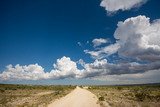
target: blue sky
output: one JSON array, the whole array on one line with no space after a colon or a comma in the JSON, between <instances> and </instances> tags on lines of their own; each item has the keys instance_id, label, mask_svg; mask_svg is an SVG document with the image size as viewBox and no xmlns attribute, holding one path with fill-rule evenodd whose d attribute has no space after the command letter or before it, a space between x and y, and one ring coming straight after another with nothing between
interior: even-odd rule
<instances>
[{"instance_id":1,"label":"blue sky","mask_svg":"<svg viewBox=\"0 0 160 107\"><path fill-rule=\"evenodd\" d=\"M119 63L122 57L124 63L127 60L128 63L134 62L139 63L139 62L146 63L158 63L158 67L160 64L157 60L153 62L147 60L142 59L138 61L132 53L134 57L128 56L120 51L122 50L116 52L109 55L105 52L102 54L106 57L100 58L93 58L93 55L89 53L85 53L84 50L93 51L97 51L101 48L106 47L112 44L115 44L117 38L114 37L114 34L117 28L117 23L120 21L124 21L129 18L136 17L140 15L144 15L145 17L149 17L151 22L155 20L160 18L159 8L160 0L149 0L137 7L134 6L128 9L124 10L119 9L119 11L113 10L105 10L104 6L100 6L102 0L33 0L6 0L4 1L0 1L0 39L0 72L1 74L6 71L6 66L10 64L14 66L17 64L20 64L20 66L27 66L31 64L36 64L36 63L44 69L44 72L50 72L54 68L53 64L58 62L56 61L64 56L71 58L66 60L70 60L75 62L80 70L84 68L78 64L79 59L81 59L87 64L91 64L96 60L100 61L105 59L109 62L114 63L116 58L116 63ZM96 85L97 84L113 83L112 79L108 81L109 80L102 80L98 78L94 75L93 78L95 79L88 80L87 73L83 78L77 79L71 77L74 81L74 79L79 82L84 81L90 83L90 81L97 81ZM101 47L94 48L92 41L97 38L97 39L102 38L110 41L101 45ZM160 66L155 69L139 70L145 72L151 70L157 70L160 75L159 70ZM58 78L62 83L67 79L69 81L67 76L65 79ZM152 82L152 80L142 80L141 79L142 83L148 82ZM160 82L160 81L154 79L154 82ZM4 83L8 83L8 81L1 81ZM157 54L159 55L160 52L156 50ZM57 65L57 71L59 69L58 63ZM159 31L156 35L160 36ZM52 80L55 84L56 79ZM51 80L45 80L41 79L44 81L51 81ZM77 45L79 41L81 45ZM140 73L136 71L135 74ZM25 79L22 81L29 81ZM125 74L131 74L129 73L122 73ZM20 80L14 78L14 80ZM138 1L143 2L143 0ZM110 12L112 14L107 14ZM126 82L122 82L122 83L128 83ZM156 58L159 58L157 55ZM131 82L134 83L134 81Z\"/></svg>"}]
</instances>

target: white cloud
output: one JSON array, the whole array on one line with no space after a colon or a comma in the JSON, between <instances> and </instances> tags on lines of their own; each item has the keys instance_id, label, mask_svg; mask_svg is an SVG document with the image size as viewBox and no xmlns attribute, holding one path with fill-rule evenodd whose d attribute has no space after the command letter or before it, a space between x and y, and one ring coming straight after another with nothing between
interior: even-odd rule
<instances>
[{"instance_id":1,"label":"white cloud","mask_svg":"<svg viewBox=\"0 0 160 107\"><path fill-rule=\"evenodd\" d=\"M112 54L116 53L119 48L120 48L119 44L115 44L117 43L113 44L112 44L101 49L103 50L100 50L104 53L111 55Z\"/></svg>"},{"instance_id":2,"label":"white cloud","mask_svg":"<svg viewBox=\"0 0 160 107\"><path fill-rule=\"evenodd\" d=\"M80 71L77 67L77 66L76 62L72 61L69 57L64 57L66 56L62 57L61 59L57 59L57 63L53 65L55 69L54 69L50 72L51 76L51 78L70 78L68 77L79 78L80 76Z\"/></svg>"},{"instance_id":3,"label":"white cloud","mask_svg":"<svg viewBox=\"0 0 160 107\"><path fill-rule=\"evenodd\" d=\"M124 22L120 22L119 21L118 26L114 34L114 36L117 40L118 38L117 42L120 46L120 48L118 50L119 55L121 55L125 57L130 57L134 58L138 60L142 60L153 61L160 60L160 20L156 20L152 22L150 22L150 18L143 16L139 16L126 19Z\"/></svg>"},{"instance_id":4,"label":"white cloud","mask_svg":"<svg viewBox=\"0 0 160 107\"><path fill-rule=\"evenodd\" d=\"M84 50L85 53L91 55L92 58L96 59L100 59L99 52L100 51L96 51Z\"/></svg>"},{"instance_id":5,"label":"white cloud","mask_svg":"<svg viewBox=\"0 0 160 107\"><path fill-rule=\"evenodd\" d=\"M4 80L8 80L12 79L10 80L14 79L12 80L20 79L31 80L35 80L42 79L47 77L47 74L45 73L43 68L37 64L31 64L27 66L20 66L18 63L14 68L12 65L8 65L6 68L6 70L1 73L3 74L0 74L0 79Z\"/></svg>"},{"instance_id":6,"label":"white cloud","mask_svg":"<svg viewBox=\"0 0 160 107\"><path fill-rule=\"evenodd\" d=\"M111 44L111 45L100 48L99 49L94 51L85 50L83 51L87 54L90 54L92 58L97 59L101 59L113 54L117 52L120 47L119 44L115 43L116 44Z\"/></svg>"},{"instance_id":7,"label":"white cloud","mask_svg":"<svg viewBox=\"0 0 160 107\"><path fill-rule=\"evenodd\" d=\"M136 60L147 61L156 61L160 60L160 21L159 19L155 20L152 22L150 22L150 18L143 16L139 16L126 19L123 23L122 21L118 22L117 28L115 31L114 35L115 39L117 39L116 43L112 44L111 45L99 48L98 49L93 51L85 50L84 52L91 55L93 58L97 59L101 59L105 57L115 53L118 52L118 55L128 58L132 58Z\"/></svg>"},{"instance_id":8,"label":"white cloud","mask_svg":"<svg viewBox=\"0 0 160 107\"><path fill-rule=\"evenodd\" d=\"M82 66L86 65L85 64L85 61L84 63L83 59L80 59L77 63L81 65Z\"/></svg>"},{"instance_id":9,"label":"white cloud","mask_svg":"<svg viewBox=\"0 0 160 107\"><path fill-rule=\"evenodd\" d=\"M72 78L79 78L81 76L80 72L81 71L77 69L77 67L76 63L69 58L70 57L62 57L61 59L57 59L57 63L53 65L54 67L54 69L49 72L45 72L44 70L45 69L40 66L41 65L35 64L31 64L27 66L26 65L24 66L20 66L18 63L15 67L11 65L9 65L7 66L5 71L3 71L0 75L0 80L31 80L48 79L54 79L67 78L71 77Z\"/></svg>"},{"instance_id":10,"label":"white cloud","mask_svg":"<svg viewBox=\"0 0 160 107\"><path fill-rule=\"evenodd\" d=\"M107 78L114 79L116 78L122 80L124 79L125 81L134 82L135 78L137 78L137 83L139 81L138 80L142 80L144 82L158 81L158 77L155 74L160 75L160 23L160 19L155 20L151 22L149 17L144 16L140 16L129 18L122 22L122 21L118 23L118 26L114 34L115 39L117 39L116 43L106 46L99 48L93 51L85 50L84 52L91 55L94 59L99 59L94 62L95 63L101 62L106 57L117 52L118 52L119 57L124 58L121 62L120 60L117 64L107 62L99 64L101 66L96 66L96 65L92 63L86 64L85 65L85 71L86 69L85 77L94 78L101 78L105 77ZM135 61L136 62L128 61L124 59L126 59L131 59ZM138 63L139 61L144 63ZM134 77L132 79L128 79L132 77ZM141 79L137 77L142 77Z\"/></svg>"},{"instance_id":11,"label":"white cloud","mask_svg":"<svg viewBox=\"0 0 160 107\"><path fill-rule=\"evenodd\" d=\"M142 64L135 62L121 63L123 62L115 64L114 63L110 63L105 59L101 59L103 60L96 60L92 63L85 64L84 67L85 72L83 72L83 77L90 78L90 77L92 78L111 75L115 75L132 74L136 74L140 73L142 74L149 71L153 70L157 70L160 69L160 62L154 62L147 64Z\"/></svg>"},{"instance_id":12,"label":"white cloud","mask_svg":"<svg viewBox=\"0 0 160 107\"><path fill-rule=\"evenodd\" d=\"M53 64L54 68L54 69L49 72L45 72L44 69L40 65L36 64L31 64L27 66L23 66L17 65L14 67L12 65L8 65L6 68L6 70L1 73L0 76L0 80L26 80L31 80L50 79L55 79L74 78L81 78L100 79L101 77L101 80L105 79L109 81L127 81L127 80L131 82L137 79L137 81L139 80L154 81L158 81L160 77L155 74L160 75L160 66L159 68L160 62L155 62L148 64L140 64L136 62L128 63L120 63L116 64L110 63L105 59L100 60L96 60L92 63L86 63L82 60L79 61L80 63L83 67L81 70L77 68L77 63L73 61L68 57L63 56L65 57L63 57L57 60L56 64Z\"/></svg>"},{"instance_id":13,"label":"white cloud","mask_svg":"<svg viewBox=\"0 0 160 107\"><path fill-rule=\"evenodd\" d=\"M145 3L147 0L102 0L102 3L101 1L100 6L104 7L105 9L105 11L106 9L109 14L111 13L114 13L120 10L125 11L126 10L130 10L130 9L138 7Z\"/></svg>"},{"instance_id":14,"label":"white cloud","mask_svg":"<svg viewBox=\"0 0 160 107\"><path fill-rule=\"evenodd\" d=\"M107 39L99 38L97 40L97 38L93 40L92 39L93 46L96 47L108 42L108 40Z\"/></svg>"},{"instance_id":15,"label":"white cloud","mask_svg":"<svg viewBox=\"0 0 160 107\"><path fill-rule=\"evenodd\" d=\"M0 75L0 80L31 80L48 79L52 79L75 78L85 78L98 79L102 78L111 81L132 82L136 81L147 82L159 82L160 68L160 19L150 22L150 19L144 16L138 16L136 17L129 18L122 22L122 21L118 23L118 26L113 36L117 39L116 43L106 46L97 48L93 51L85 50L85 54L86 52L96 59L93 63L85 63L82 59L77 62L73 61L68 57L63 57L57 60L57 61L53 66L54 68L49 72L44 71L44 68L37 64L31 64L27 66L22 66L18 64L16 66L8 65L4 71ZM127 61L125 59L116 63L111 63L104 59L107 56L114 54L114 53L118 52L118 54L121 58L121 56L134 59L135 62ZM82 65L84 67L81 69L77 69L77 63ZM138 63L138 61L147 61L147 63Z\"/></svg>"}]
</instances>

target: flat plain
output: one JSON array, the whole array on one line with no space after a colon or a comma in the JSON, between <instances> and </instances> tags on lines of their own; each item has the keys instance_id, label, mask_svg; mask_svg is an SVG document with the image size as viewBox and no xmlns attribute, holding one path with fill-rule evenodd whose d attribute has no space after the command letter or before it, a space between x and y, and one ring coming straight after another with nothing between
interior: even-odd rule
<instances>
[{"instance_id":1,"label":"flat plain","mask_svg":"<svg viewBox=\"0 0 160 107\"><path fill-rule=\"evenodd\" d=\"M98 100L92 100L94 104L93 105L97 104L101 106L102 107L160 107L160 84L139 85L133 85L113 86L79 86L79 88L76 88L76 86L68 85L44 85L46 86L40 85L22 85L4 84L0 84L0 107L46 107L49 105L54 104L52 105L58 104L55 102L60 102L62 105L65 101L69 101L65 99L67 99L71 100L72 105L77 102L81 101L81 100L83 96L87 99L92 99L91 98L86 98L86 94L83 93L88 93L88 96L94 96L93 98L95 98ZM87 105L92 101L88 100L88 103L85 104ZM75 100L78 99L80 100Z\"/></svg>"},{"instance_id":2,"label":"flat plain","mask_svg":"<svg viewBox=\"0 0 160 107\"><path fill-rule=\"evenodd\" d=\"M50 103L55 100L64 96L69 93L69 92L75 88L75 86L51 86L33 85L20 85L4 84L0 84L0 107L45 107Z\"/></svg>"},{"instance_id":3,"label":"flat plain","mask_svg":"<svg viewBox=\"0 0 160 107\"><path fill-rule=\"evenodd\" d=\"M150 84L148 85L132 85L114 86L91 86L90 85L89 90L97 96L102 107L109 107L107 106L116 107L160 107L160 84Z\"/></svg>"}]
</instances>

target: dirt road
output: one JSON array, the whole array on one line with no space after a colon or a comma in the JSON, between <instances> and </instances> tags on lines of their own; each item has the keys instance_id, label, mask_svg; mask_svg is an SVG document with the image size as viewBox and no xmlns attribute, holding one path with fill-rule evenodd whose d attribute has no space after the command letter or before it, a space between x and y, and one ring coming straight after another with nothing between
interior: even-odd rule
<instances>
[{"instance_id":1,"label":"dirt road","mask_svg":"<svg viewBox=\"0 0 160 107\"><path fill-rule=\"evenodd\" d=\"M78 87L70 93L64 97L58 100L57 100L54 102L48 105L48 107L100 107L99 103L98 105L97 102L98 100L96 96L89 91L85 89L83 89L79 87Z\"/></svg>"}]
</instances>

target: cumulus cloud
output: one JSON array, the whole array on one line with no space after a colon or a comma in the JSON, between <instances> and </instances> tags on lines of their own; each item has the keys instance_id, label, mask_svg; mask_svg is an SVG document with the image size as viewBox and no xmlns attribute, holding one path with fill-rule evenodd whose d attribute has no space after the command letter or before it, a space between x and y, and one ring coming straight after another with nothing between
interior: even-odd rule
<instances>
[{"instance_id":1,"label":"cumulus cloud","mask_svg":"<svg viewBox=\"0 0 160 107\"><path fill-rule=\"evenodd\" d=\"M37 64L33 64L22 66L18 64L14 66L12 65L8 65L5 70L6 71L3 71L0 75L0 80L31 80L48 79L56 79L73 77L74 78L79 78L80 76L80 70L77 69L77 64L68 57L64 57L66 56L62 57L61 59L57 59L57 63L55 64L53 64L54 70L53 68L50 72L46 72L45 73L44 68Z\"/></svg>"},{"instance_id":2,"label":"cumulus cloud","mask_svg":"<svg viewBox=\"0 0 160 107\"><path fill-rule=\"evenodd\" d=\"M102 47L97 50L92 51L88 50L84 50L85 53L90 54L93 58L97 59L101 59L105 57L113 54L117 52L118 52L118 55L124 57L128 58L132 58L139 61L147 61L151 62L160 60L160 19L155 20L151 22L149 17L143 16L139 15L141 16L133 17L129 18L124 21L122 21L118 22L117 27L114 34L115 39L117 40L116 43L106 46Z\"/></svg>"},{"instance_id":3,"label":"cumulus cloud","mask_svg":"<svg viewBox=\"0 0 160 107\"><path fill-rule=\"evenodd\" d=\"M48 79L52 79L75 78L85 78L98 79L102 78L103 80L106 76L106 80L125 81L130 81L141 80L149 82L153 81L155 82L159 82L159 76L155 76L160 74L160 20L158 19L151 22L149 17L144 16L140 16L129 18L124 21L119 22L115 31L114 36L116 40L116 43L101 47L100 46L93 51L85 50L85 53L89 54L96 59L91 63L86 63L81 59L78 61L73 61L68 57L64 57L57 59L57 63L53 64L53 69L48 72L44 71L44 68L37 64L33 64L22 66L18 64L14 66L9 64L4 71L0 75L0 80L31 80ZM117 53L119 57L123 57L123 60L116 63L112 63L108 61L104 58L115 53ZM82 69L78 69L77 64L81 64ZM135 59L130 61L124 59Z\"/></svg>"},{"instance_id":4,"label":"cumulus cloud","mask_svg":"<svg viewBox=\"0 0 160 107\"><path fill-rule=\"evenodd\" d=\"M142 73L146 72L150 70L156 70L160 68L160 62L154 62L147 64L141 64L136 62L120 63L116 64L112 63L108 63L107 62L103 63L97 67L98 66L93 66L93 64L88 64L90 65L90 69L92 68L93 71L103 70L102 71L100 74L107 75L116 75L127 74L131 74ZM105 59L101 60L104 62L103 60Z\"/></svg>"},{"instance_id":5,"label":"cumulus cloud","mask_svg":"<svg viewBox=\"0 0 160 107\"><path fill-rule=\"evenodd\" d=\"M112 78L117 77L126 78L125 75L134 76L132 77L139 75L143 76L144 74L147 79L147 75L152 74L150 73L145 73L148 72L155 72L160 75L160 24L160 20L158 19L151 22L149 17L144 16L140 16L129 18L122 22L122 21L118 23L117 28L115 31L114 36L116 40L116 43L105 46L93 51L85 50L84 52L91 55L91 57L96 58L95 62L90 64L86 64L85 70L86 70L85 76L87 77L96 78L102 77L104 76ZM122 61L118 61L118 63L109 63L106 61L104 61L104 58L109 56L117 52L119 57L122 58ZM93 63L97 63L102 61L103 63L99 64L99 66L95 66L95 64ZM125 60L127 59L132 59L130 60Z\"/></svg>"},{"instance_id":6,"label":"cumulus cloud","mask_svg":"<svg viewBox=\"0 0 160 107\"><path fill-rule=\"evenodd\" d=\"M80 71L77 67L77 63L73 61L68 57L64 57L66 56L62 57L61 59L57 59L57 63L53 65L54 67L54 69L50 72L51 76L50 78L59 78L57 79L62 78L70 78L68 77L75 78L79 78L80 76Z\"/></svg>"},{"instance_id":7,"label":"cumulus cloud","mask_svg":"<svg viewBox=\"0 0 160 107\"><path fill-rule=\"evenodd\" d=\"M6 66L6 70L1 73L0 75L0 79L5 80L18 80L16 79L20 80L18 79L22 80L20 79L31 80L35 80L40 79L47 78L47 74L44 72L44 68L43 68L37 64L31 64L27 66L25 65L26 66L22 66L18 64L14 66L12 65L10 65Z\"/></svg>"},{"instance_id":8,"label":"cumulus cloud","mask_svg":"<svg viewBox=\"0 0 160 107\"><path fill-rule=\"evenodd\" d=\"M129 10L133 8L139 7L143 4L146 3L147 0L102 0L100 4L100 6L104 7L107 11L109 14L114 13L120 10L125 11L125 10Z\"/></svg>"},{"instance_id":9,"label":"cumulus cloud","mask_svg":"<svg viewBox=\"0 0 160 107\"><path fill-rule=\"evenodd\" d=\"M50 79L55 79L74 78L81 78L100 79L102 80L106 78L110 80L116 78L122 80L128 75L131 77L134 79L138 77L142 77L146 79L152 80L153 79L149 77L150 75L154 77L156 76L152 73L156 72L159 76L160 72L160 62L153 62L149 64L141 64L136 62L126 63L120 63L116 64L112 63L109 63L106 59L96 60L92 63L86 63L82 60L79 60L76 64L76 62L72 61L69 57L65 57L65 56L56 60L58 61L54 64L53 65L54 69L53 69L49 72L45 72L43 68L39 65L37 64L33 64L26 66L27 65L23 66L18 65L14 66L10 65L7 66L5 71L3 71L0 75L0 80L31 80ZM81 70L77 68L77 64L78 63L82 65L84 67ZM156 79L157 81L157 78L153 78ZM145 72L150 72L148 73Z\"/></svg>"},{"instance_id":10,"label":"cumulus cloud","mask_svg":"<svg viewBox=\"0 0 160 107\"><path fill-rule=\"evenodd\" d=\"M98 38L92 40L92 42L94 47L96 47L108 42L108 40L106 39L100 38L96 39Z\"/></svg>"},{"instance_id":11,"label":"cumulus cloud","mask_svg":"<svg viewBox=\"0 0 160 107\"><path fill-rule=\"evenodd\" d=\"M124 22L119 22L117 26L118 26L114 34L114 36L117 40L117 42L120 46L120 48L118 50L119 55L126 57L129 57L137 59L137 60L156 61L160 60L160 20L156 20L152 22L150 22L150 18L143 16L139 16L126 19ZM127 32L126 30L127 28Z\"/></svg>"}]
</instances>

